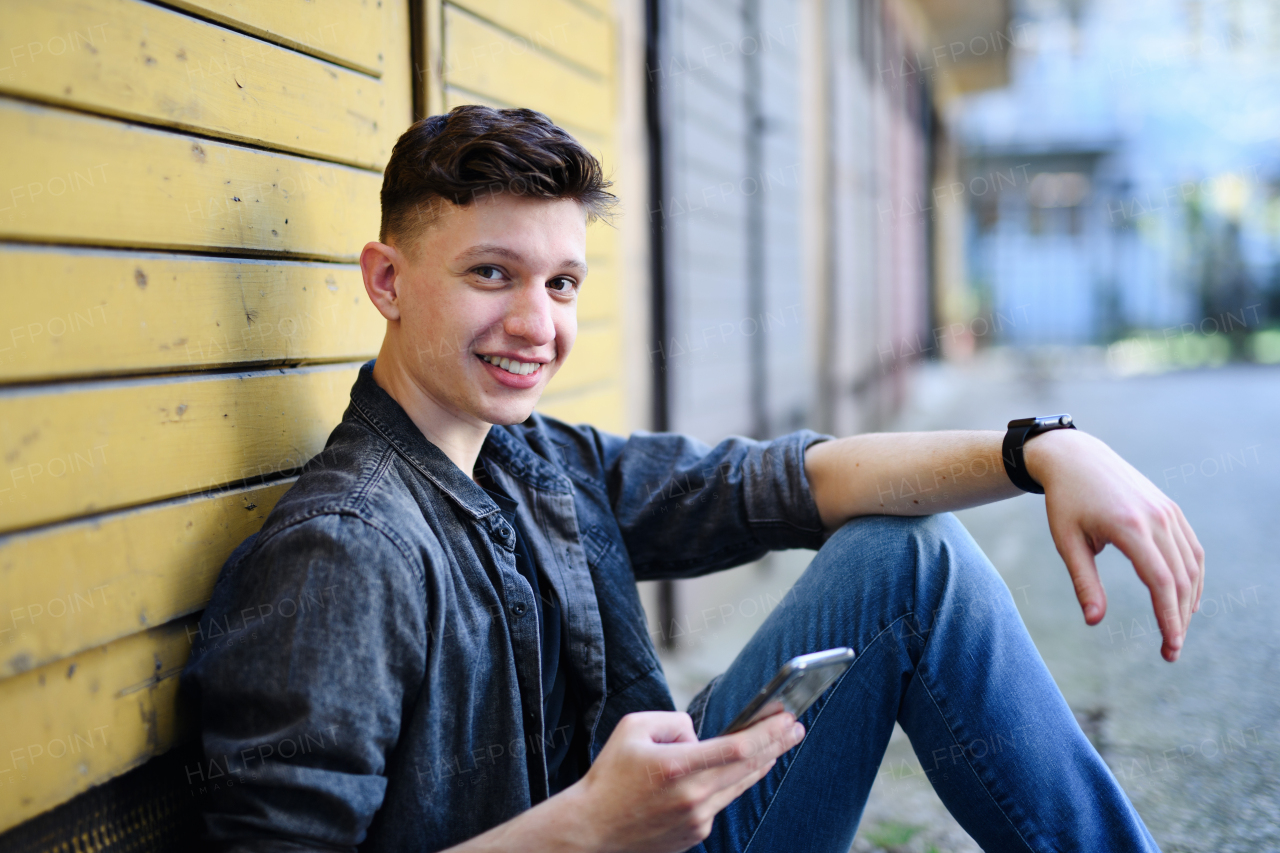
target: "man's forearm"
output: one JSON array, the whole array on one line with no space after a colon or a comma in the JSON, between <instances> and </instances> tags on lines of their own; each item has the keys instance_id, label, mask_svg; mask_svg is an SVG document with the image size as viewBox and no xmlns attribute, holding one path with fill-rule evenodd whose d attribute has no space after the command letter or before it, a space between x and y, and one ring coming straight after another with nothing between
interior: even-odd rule
<instances>
[{"instance_id":1,"label":"man's forearm","mask_svg":"<svg viewBox=\"0 0 1280 853\"><path fill-rule=\"evenodd\" d=\"M832 531L851 518L864 515L923 515L956 510L1009 498L1022 493L1006 476L1001 457L1002 431L939 431L912 433L873 433L831 440L809 446L805 455L805 469L824 526Z\"/></svg>"}]
</instances>

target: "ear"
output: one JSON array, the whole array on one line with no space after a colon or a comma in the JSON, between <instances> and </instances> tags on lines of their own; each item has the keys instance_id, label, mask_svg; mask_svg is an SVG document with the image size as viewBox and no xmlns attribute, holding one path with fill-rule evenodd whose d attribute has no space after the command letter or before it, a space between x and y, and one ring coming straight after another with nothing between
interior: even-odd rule
<instances>
[{"instance_id":1,"label":"ear","mask_svg":"<svg viewBox=\"0 0 1280 853\"><path fill-rule=\"evenodd\" d=\"M371 241L364 246L360 256L360 263L365 289L371 300L383 316L391 322L400 319L400 310L398 306L398 288L403 282L401 278L407 268L406 258L394 247L377 241Z\"/></svg>"}]
</instances>

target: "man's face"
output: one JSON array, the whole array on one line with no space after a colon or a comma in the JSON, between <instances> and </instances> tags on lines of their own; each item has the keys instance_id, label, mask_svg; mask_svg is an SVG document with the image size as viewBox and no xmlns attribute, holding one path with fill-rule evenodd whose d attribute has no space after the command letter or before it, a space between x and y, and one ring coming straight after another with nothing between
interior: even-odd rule
<instances>
[{"instance_id":1,"label":"man's face","mask_svg":"<svg viewBox=\"0 0 1280 853\"><path fill-rule=\"evenodd\" d=\"M421 389L451 415L492 424L517 424L528 417L546 386L568 356L576 335L577 292L588 272L585 259L586 221L583 209L574 200L535 200L498 194L461 207L449 205L441 217L422 234L406 259L397 283L400 326L397 342L400 359Z\"/></svg>"}]
</instances>

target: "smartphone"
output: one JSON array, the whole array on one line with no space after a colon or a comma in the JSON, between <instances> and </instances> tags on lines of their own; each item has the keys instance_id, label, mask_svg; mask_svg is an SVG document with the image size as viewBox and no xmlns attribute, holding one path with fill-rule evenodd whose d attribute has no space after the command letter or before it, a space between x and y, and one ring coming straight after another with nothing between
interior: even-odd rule
<instances>
[{"instance_id":1,"label":"smartphone","mask_svg":"<svg viewBox=\"0 0 1280 853\"><path fill-rule=\"evenodd\" d=\"M840 647L795 657L786 662L771 681L754 697L722 732L720 736L734 733L748 727L757 721L780 711L788 711L798 719L822 693L826 691L853 662L855 654L852 648Z\"/></svg>"}]
</instances>

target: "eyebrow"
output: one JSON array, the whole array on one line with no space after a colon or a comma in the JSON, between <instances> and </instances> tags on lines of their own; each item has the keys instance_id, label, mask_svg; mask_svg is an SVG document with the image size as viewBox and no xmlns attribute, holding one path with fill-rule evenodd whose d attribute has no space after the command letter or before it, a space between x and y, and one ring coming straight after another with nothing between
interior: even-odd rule
<instances>
[{"instance_id":1,"label":"eyebrow","mask_svg":"<svg viewBox=\"0 0 1280 853\"><path fill-rule=\"evenodd\" d=\"M458 255L456 260L466 263L484 257L491 257L495 256L518 262L524 262L523 256L517 252L498 244L479 244L468 249ZM586 275L588 268L585 262L570 258L561 262L560 267L574 269Z\"/></svg>"}]
</instances>

